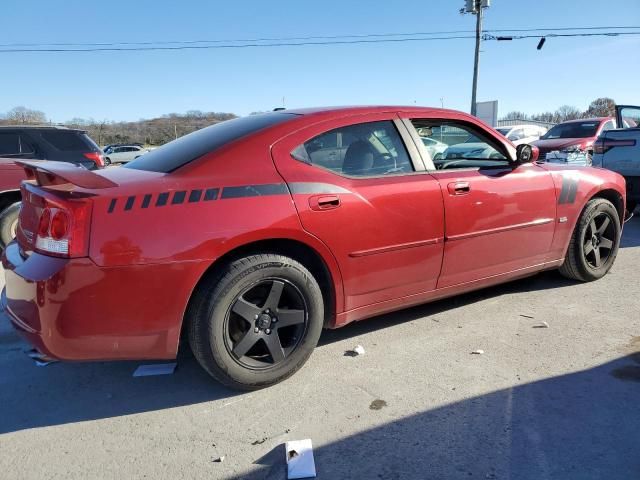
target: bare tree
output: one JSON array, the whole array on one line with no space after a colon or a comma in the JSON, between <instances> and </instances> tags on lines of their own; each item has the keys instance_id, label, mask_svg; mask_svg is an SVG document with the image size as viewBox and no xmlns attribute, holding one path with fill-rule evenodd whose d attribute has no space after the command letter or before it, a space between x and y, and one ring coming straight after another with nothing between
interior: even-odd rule
<instances>
[{"instance_id":1,"label":"bare tree","mask_svg":"<svg viewBox=\"0 0 640 480\"><path fill-rule=\"evenodd\" d=\"M9 111L6 115L6 119L8 123L27 124L37 124L46 123L47 120L44 112L27 108L23 106L18 106Z\"/></svg>"},{"instance_id":2,"label":"bare tree","mask_svg":"<svg viewBox=\"0 0 640 480\"><path fill-rule=\"evenodd\" d=\"M563 105L556 110L556 114L558 118L557 122L563 122L568 120L572 120L582 118L583 114L579 109L573 106L567 105Z\"/></svg>"},{"instance_id":3,"label":"bare tree","mask_svg":"<svg viewBox=\"0 0 640 480\"><path fill-rule=\"evenodd\" d=\"M529 117L526 113L518 111L512 111L508 113L503 117L506 120L525 120L529 118Z\"/></svg>"}]
</instances>

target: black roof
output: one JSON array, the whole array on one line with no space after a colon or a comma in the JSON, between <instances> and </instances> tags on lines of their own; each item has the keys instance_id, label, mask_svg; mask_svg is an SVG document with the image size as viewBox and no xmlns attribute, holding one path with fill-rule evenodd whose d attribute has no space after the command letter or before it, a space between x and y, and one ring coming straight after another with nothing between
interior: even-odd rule
<instances>
[{"instance_id":1,"label":"black roof","mask_svg":"<svg viewBox=\"0 0 640 480\"><path fill-rule=\"evenodd\" d=\"M65 127L67 126L53 125L19 125L0 125L0 129L15 130L51 130L85 132L85 130L73 128Z\"/></svg>"}]
</instances>

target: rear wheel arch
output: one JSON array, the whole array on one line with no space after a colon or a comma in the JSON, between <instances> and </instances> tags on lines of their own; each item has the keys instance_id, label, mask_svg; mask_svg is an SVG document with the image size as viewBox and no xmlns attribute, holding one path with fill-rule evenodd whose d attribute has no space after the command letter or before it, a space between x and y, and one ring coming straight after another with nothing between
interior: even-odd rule
<instances>
[{"instance_id":1,"label":"rear wheel arch","mask_svg":"<svg viewBox=\"0 0 640 480\"><path fill-rule=\"evenodd\" d=\"M191 313L192 303L200 288L213 277L220 275L225 266L237 259L256 254L277 254L292 258L307 268L319 284L323 298L325 316L324 323L325 327L332 327L337 313L338 289L342 288L340 282L331 271L322 255L318 251L302 241L285 238L267 239L255 241L238 246L234 248L215 260L205 271L196 284L190 296L182 321L180 337L182 341L186 340L187 325L188 319Z\"/></svg>"}]
</instances>

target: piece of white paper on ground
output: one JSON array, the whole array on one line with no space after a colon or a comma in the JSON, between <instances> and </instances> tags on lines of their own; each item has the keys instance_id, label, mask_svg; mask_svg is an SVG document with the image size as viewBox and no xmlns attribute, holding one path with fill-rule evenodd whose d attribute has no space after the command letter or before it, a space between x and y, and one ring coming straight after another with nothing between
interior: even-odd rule
<instances>
[{"instance_id":1,"label":"piece of white paper on ground","mask_svg":"<svg viewBox=\"0 0 640 480\"><path fill-rule=\"evenodd\" d=\"M133 376L136 377L146 376L163 375L173 374L177 364L175 362L173 363L157 364L141 365L134 371Z\"/></svg>"},{"instance_id":2,"label":"piece of white paper on ground","mask_svg":"<svg viewBox=\"0 0 640 480\"><path fill-rule=\"evenodd\" d=\"M50 364L59 362L58 360L48 357L44 354L40 352L35 349L28 350L26 353L30 358L34 360L36 365L39 367L44 367Z\"/></svg>"},{"instance_id":3,"label":"piece of white paper on ground","mask_svg":"<svg viewBox=\"0 0 640 480\"><path fill-rule=\"evenodd\" d=\"M288 470L288 479L295 479L312 478L316 476L316 472L311 439L291 441L285 443L285 451Z\"/></svg>"}]
</instances>

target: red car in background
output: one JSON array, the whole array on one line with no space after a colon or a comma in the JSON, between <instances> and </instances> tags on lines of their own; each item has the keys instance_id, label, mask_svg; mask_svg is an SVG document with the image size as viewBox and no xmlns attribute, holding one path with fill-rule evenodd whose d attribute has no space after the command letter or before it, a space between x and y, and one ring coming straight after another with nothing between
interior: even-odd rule
<instances>
[{"instance_id":1,"label":"red car in background","mask_svg":"<svg viewBox=\"0 0 640 480\"><path fill-rule=\"evenodd\" d=\"M539 149L540 161L545 161L547 153L554 151L569 153L576 151L584 151L591 150L594 142L603 131L611 130L615 128L615 119L612 117L595 118L571 120L558 124L553 127L538 140L531 143Z\"/></svg>"},{"instance_id":2,"label":"red car in background","mask_svg":"<svg viewBox=\"0 0 640 480\"><path fill-rule=\"evenodd\" d=\"M281 111L226 121L178 139L129 163L126 167L92 172L56 162L21 161L29 177L21 186L24 200L16 240L7 247L2 260L7 278L1 301L15 328L43 354L65 360L175 358L182 333L187 338L198 362L214 377L229 386L244 389L265 387L288 377L304 364L316 345L323 328L336 328L364 318L553 269L580 281L592 281L608 273L617 255L625 207L625 182L617 173L588 167L568 168L536 163L536 149L525 144L517 147L472 116L449 110L411 107L355 107ZM491 156L432 159L421 138L431 138L451 146L472 140Z\"/></svg>"},{"instance_id":3,"label":"red car in background","mask_svg":"<svg viewBox=\"0 0 640 480\"><path fill-rule=\"evenodd\" d=\"M69 162L91 170L103 167L104 163L102 152L93 140L89 137L85 131L58 126L16 125L0 125L0 252L14 237L20 206L20 183L25 177L24 168L15 164L15 160L28 159Z\"/></svg>"}]
</instances>

